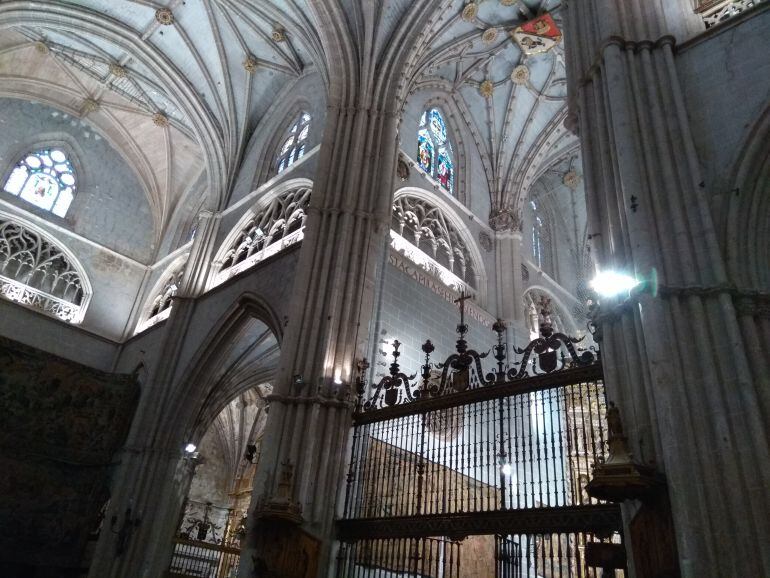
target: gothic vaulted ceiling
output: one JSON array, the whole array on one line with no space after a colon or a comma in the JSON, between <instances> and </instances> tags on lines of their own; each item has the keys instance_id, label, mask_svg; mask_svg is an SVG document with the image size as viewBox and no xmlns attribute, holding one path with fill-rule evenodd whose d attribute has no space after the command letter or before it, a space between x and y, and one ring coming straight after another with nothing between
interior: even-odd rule
<instances>
[{"instance_id":1,"label":"gothic vaulted ceiling","mask_svg":"<svg viewBox=\"0 0 770 578\"><path fill-rule=\"evenodd\" d=\"M64 109L97 125L139 173L157 218L156 231L161 235L180 199L201 173L207 177L213 207L226 195L247 138L267 110L298 77L311 71L321 49L304 0L271 1L229 0L79 0L69 3L54 0L45 2L2 2L0 8L0 91L3 95L40 100Z\"/></svg>"},{"instance_id":2,"label":"gothic vaulted ceiling","mask_svg":"<svg viewBox=\"0 0 770 578\"><path fill-rule=\"evenodd\" d=\"M327 81L329 75L356 69L367 77L351 80L378 92L378 77L398 73L397 66L407 58L401 91L439 90L451 96L479 151L494 213L517 214L530 186L547 167L573 154L578 142L564 128L566 85L562 43L547 51L529 51L511 37L515 28L549 12L561 29L561 12L558 0L485 0L477 2L454 0L390 0L370 4L351 0L123 0L29 1L11 0L0 3L0 95L27 98L55 105L96 125L133 166L145 188L154 213L157 239L161 239L180 204L186 204L195 183L206 182L208 207L217 208L226 199L248 138L273 103L281 99L301 76L317 70ZM330 55L350 57L347 67L336 67ZM202 202L202 191L192 191L196 202Z\"/></svg>"},{"instance_id":3,"label":"gothic vaulted ceiling","mask_svg":"<svg viewBox=\"0 0 770 578\"><path fill-rule=\"evenodd\" d=\"M575 155L579 141L564 126L566 111L566 74L562 42L540 46L518 42L513 36L517 29L549 13L560 34L563 27L559 0L487 0L475 2L452 2L427 28L414 51L409 70L411 93L441 91L447 95L467 126L480 153L494 215L506 218L517 217L532 185L547 168Z\"/></svg>"}]
</instances>

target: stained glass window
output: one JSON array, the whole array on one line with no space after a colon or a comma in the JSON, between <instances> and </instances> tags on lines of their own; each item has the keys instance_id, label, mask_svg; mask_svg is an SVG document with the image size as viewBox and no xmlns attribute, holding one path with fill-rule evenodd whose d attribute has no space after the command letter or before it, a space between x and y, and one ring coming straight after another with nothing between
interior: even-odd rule
<instances>
[{"instance_id":1,"label":"stained glass window","mask_svg":"<svg viewBox=\"0 0 770 578\"><path fill-rule=\"evenodd\" d=\"M76 189L76 179L73 167L71 163L64 152L58 149L44 149L28 154L17 164L6 181L4 187L5 191L57 216L64 217L74 197Z\"/></svg>"},{"instance_id":2,"label":"stained glass window","mask_svg":"<svg viewBox=\"0 0 770 578\"><path fill-rule=\"evenodd\" d=\"M308 113L302 111L292 124L284 141L279 152L276 162L277 172L279 173L291 166L297 161L304 156L306 145L306 141L309 133L311 118Z\"/></svg>"},{"instance_id":3,"label":"stained glass window","mask_svg":"<svg viewBox=\"0 0 770 578\"><path fill-rule=\"evenodd\" d=\"M421 169L438 181L447 192L454 195L454 169L452 148L447 135L446 125L440 111L435 107L422 114L418 131L418 162Z\"/></svg>"}]
</instances>

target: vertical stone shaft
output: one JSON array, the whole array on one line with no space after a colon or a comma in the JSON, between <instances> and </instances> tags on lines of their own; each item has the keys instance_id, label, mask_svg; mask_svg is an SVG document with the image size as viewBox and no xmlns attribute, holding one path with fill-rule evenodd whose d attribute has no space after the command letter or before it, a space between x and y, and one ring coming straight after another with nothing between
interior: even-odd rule
<instances>
[{"instance_id":1,"label":"vertical stone shaft","mask_svg":"<svg viewBox=\"0 0 770 578\"><path fill-rule=\"evenodd\" d=\"M583 147L590 232L595 236L594 250L602 269L618 267L647 278L656 270L661 285L658 296L645 291L633 304L617 307L604 324L604 356L609 395L621 406L637 459L654 460L667 476L683 577L770 575L770 551L759 545L770 543L768 488L770 458L767 431L759 410L757 385L751 373L707 199L699 185L702 180L677 73L674 49L675 37L682 37L693 27L683 2L581 0L569 3L566 30L571 112L576 115Z\"/></svg>"},{"instance_id":2,"label":"vertical stone shaft","mask_svg":"<svg viewBox=\"0 0 770 578\"><path fill-rule=\"evenodd\" d=\"M166 416L176 415L185 384L179 384L174 388L178 362L195 306L194 297L202 290L205 278L205 263L211 253L220 217L207 212L200 216L189 263L178 294L175 298L160 347L166 361L156 366L142 386L141 398L115 475L110 504L89 574L92 578L148 578L161 575L166 569L172 554L170 539L175 531L180 508L190 482L192 469L187 461L182 459L182 428L174 427L178 422ZM128 507L138 523L132 530L121 555L116 554L117 532L122 524ZM117 515L117 528L110 529L110 518Z\"/></svg>"},{"instance_id":3,"label":"vertical stone shaft","mask_svg":"<svg viewBox=\"0 0 770 578\"><path fill-rule=\"evenodd\" d=\"M292 300L292 313L282 345L278 374L274 387L259 468L255 479L253 504L268 501L276 492L282 464L290 461L294 470L293 498L301 505L305 528L324 541L320 568L327 567L335 502L344 465L344 454L351 421L351 406L348 400L357 358L365 355L368 347L370 318L374 307L375 268L381 263L387 240L397 148L396 117L392 112L359 107L332 106L329 110ZM249 576L253 546L250 542L243 552L242 576Z\"/></svg>"}]
</instances>

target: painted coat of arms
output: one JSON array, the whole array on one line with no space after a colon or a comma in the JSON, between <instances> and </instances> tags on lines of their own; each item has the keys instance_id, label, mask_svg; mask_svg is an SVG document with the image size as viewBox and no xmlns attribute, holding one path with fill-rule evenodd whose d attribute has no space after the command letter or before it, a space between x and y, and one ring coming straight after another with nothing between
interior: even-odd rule
<instances>
[{"instance_id":1,"label":"painted coat of arms","mask_svg":"<svg viewBox=\"0 0 770 578\"><path fill-rule=\"evenodd\" d=\"M521 48L525 54L530 55L549 51L561 41L562 37L561 31L550 14L544 14L514 29L511 33L512 38Z\"/></svg>"}]
</instances>

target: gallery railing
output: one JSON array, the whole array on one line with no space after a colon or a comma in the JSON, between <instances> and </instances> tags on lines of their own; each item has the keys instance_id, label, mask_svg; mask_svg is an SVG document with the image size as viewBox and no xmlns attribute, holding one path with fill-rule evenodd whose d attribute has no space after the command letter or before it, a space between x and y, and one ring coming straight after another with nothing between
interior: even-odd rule
<instances>
[{"instance_id":1,"label":"gallery railing","mask_svg":"<svg viewBox=\"0 0 770 578\"><path fill-rule=\"evenodd\" d=\"M710 28L735 16L765 1L766 0L701 0L696 12L700 14L707 28Z\"/></svg>"},{"instance_id":2,"label":"gallery railing","mask_svg":"<svg viewBox=\"0 0 770 578\"><path fill-rule=\"evenodd\" d=\"M230 546L200 541L177 538L174 543L174 551L171 564L167 573L168 578L233 578L237 576L240 557L240 549Z\"/></svg>"},{"instance_id":3,"label":"gallery railing","mask_svg":"<svg viewBox=\"0 0 770 578\"><path fill-rule=\"evenodd\" d=\"M441 364L432 363L433 346L429 340L422 347L426 359L419 376L405 374L399 365L400 343L395 342L389 374L373 387L364 381L368 365L361 363L343 515L337 526L341 544L338 568L357 568L338 576L354 576L363 563L350 552L369 539L390 556L399 557L412 541L434 537L472 537L495 540L488 549L490 561L497 558L497 565L481 571L500 576L528 576L548 566L575 568L585 543L617 540L621 524L619 506L589 497L585 490L593 465L607 458L606 401L600 360L597 351L581 347L581 342L552 330L547 312L541 312L541 336L517 352L516 360L507 359L503 323L494 324L498 342L492 347L495 368L485 373L481 365L488 355L469 348L465 338L468 329L461 317L456 352ZM587 571L568 576L593 576ZM396 572L398 563L386 567Z\"/></svg>"}]
</instances>

